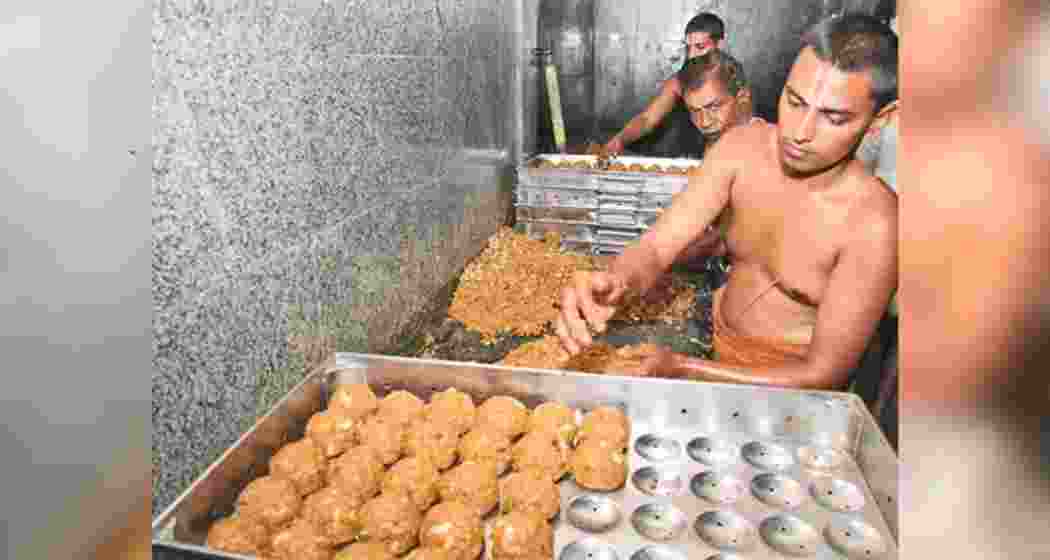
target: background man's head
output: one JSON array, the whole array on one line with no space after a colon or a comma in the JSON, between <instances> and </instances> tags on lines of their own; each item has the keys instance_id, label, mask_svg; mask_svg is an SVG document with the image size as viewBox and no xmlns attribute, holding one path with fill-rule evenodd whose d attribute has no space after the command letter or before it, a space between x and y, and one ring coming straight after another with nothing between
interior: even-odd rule
<instances>
[{"instance_id":1,"label":"background man's head","mask_svg":"<svg viewBox=\"0 0 1050 560\"><path fill-rule=\"evenodd\" d=\"M725 39L725 25L721 18L709 12L704 12L692 18L686 25L685 34L686 60L688 60L704 54L713 49L724 47Z\"/></svg>"},{"instance_id":2,"label":"background man's head","mask_svg":"<svg viewBox=\"0 0 1050 560\"><path fill-rule=\"evenodd\" d=\"M790 72L778 105L781 162L787 170L802 174L817 173L833 166L852 155L865 133L872 127L882 126L896 108L897 91L898 45L897 37L889 27L873 17L861 14L847 14L826 19L817 24L804 35L802 48Z\"/></svg>"},{"instance_id":3,"label":"background man's head","mask_svg":"<svg viewBox=\"0 0 1050 560\"><path fill-rule=\"evenodd\" d=\"M684 102L689 111L691 121L708 141L715 141L731 127L748 122L752 117L750 87L741 63L723 50L714 49L699 57L689 60L678 74Z\"/></svg>"}]
</instances>

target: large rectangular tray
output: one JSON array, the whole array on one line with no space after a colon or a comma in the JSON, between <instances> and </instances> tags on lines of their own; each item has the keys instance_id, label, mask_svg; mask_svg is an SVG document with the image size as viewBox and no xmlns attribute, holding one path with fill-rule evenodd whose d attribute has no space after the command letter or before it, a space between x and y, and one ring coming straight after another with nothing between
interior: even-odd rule
<instances>
[{"instance_id":1,"label":"large rectangular tray","mask_svg":"<svg viewBox=\"0 0 1050 560\"><path fill-rule=\"evenodd\" d=\"M699 165L702 160L691 158L671 158L636 156L617 156L611 160L629 166L636 164L647 166L655 165L664 168L673 167L686 168ZM538 168L533 165L539 160L545 160L560 164L565 163L587 162L592 164L598 160L597 156L591 155L551 154L538 154L525 160L524 166L540 171L561 170L566 169L550 169ZM591 172L608 173L592 169ZM625 172L632 174L643 173L647 172Z\"/></svg>"},{"instance_id":2,"label":"large rectangular tray","mask_svg":"<svg viewBox=\"0 0 1050 560\"><path fill-rule=\"evenodd\" d=\"M618 254L630 243L637 240L655 220L659 213L670 205L674 196L688 187L688 175L636 171L623 172L595 169L540 168L535 165L540 159L560 163L586 162L592 165L598 160L595 156L582 155L540 154L519 165L515 197L517 220L528 228L530 235L538 236L551 230L562 233L562 249L593 254ZM677 168L682 169L698 166L702 160L671 158L659 158L624 156L615 160L625 165L657 166L663 169Z\"/></svg>"},{"instance_id":3,"label":"large rectangular tray","mask_svg":"<svg viewBox=\"0 0 1050 560\"><path fill-rule=\"evenodd\" d=\"M803 551L810 559L897 558L897 457L859 397L846 393L777 389L752 386L583 374L420 359L340 353L308 376L215 462L152 524L154 555L158 558L245 558L206 549L202 544L212 520L231 513L237 495L250 481L267 473L267 461L283 444L302 437L308 417L325 407L330 390L339 384L367 382L379 396L401 388L424 398L447 387L457 387L479 402L492 395L511 395L532 407L550 399L584 411L604 403L623 407L632 422L632 439L628 462L631 474L625 487L613 493L591 493L578 488L571 479L561 482L562 513L555 521L555 558L605 559L611 550L622 560L633 558L707 558L721 551L700 538L693 525L704 513L712 523L729 519L709 512L733 512L753 526L752 540L743 555L748 558L789 558L771 547L760 535L760 528L782 531L781 541L813 547ZM594 496L619 509L622 518L615 529L592 535L568 522L567 512L577 496ZM674 506L686 524L666 542L648 539L633 525L633 511L648 503ZM738 500L720 506L693 493L692 477L706 471L730 476L740 483ZM781 475L799 483L801 503L785 510L755 498L770 487L752 483L760 473ZM708 437L726 444L731 461L714 468L692 458L703 455L698 437ZM677 455L657 462L641 440L648 435L658 435ZM786 451L791 464L769 463L760 469L743 458L758 457L743 450L769 452L772 458L778 448ZM640 470L649 466L666 475L655 496ZM856 545L848 556L829 546L827 533L835 533ZM838 513L821 504L834 502L850 498L858 510ZM841 492L832 498L813 499L814 487ZM806 541L802 527L792 523L803 520L818 538ZM813 459L840 458L838 466L818 466ZM866 530L878 536L884 549L873 548Z\"/></svg>"},{"instance_id":4,"label":"large rectangular tray","mask_svg":"<svg viewBox=\"0 0 1050 560\"><path fill-rule=\"evenodd\" d=\"M519 165L517 170L519 186L542 189L578 190L617 194L650 195L673 195L684 190L688 183L688 176L668 172L626 171L600 170L593 166L597 161L597 156L581 155L539 154ZM702 160L681 158L662 158L622 156L613 161L629 166L636 164L648 167L655 166L667 170L674 168L682 170L699 166ZM554 168L542 168L535 165L540 161L548 161L556 163L587 163L593 167L580 169ZM529 196L519 196L519 200L534 200L537 195L533 194Z\"/></svg>"}]
</instances>

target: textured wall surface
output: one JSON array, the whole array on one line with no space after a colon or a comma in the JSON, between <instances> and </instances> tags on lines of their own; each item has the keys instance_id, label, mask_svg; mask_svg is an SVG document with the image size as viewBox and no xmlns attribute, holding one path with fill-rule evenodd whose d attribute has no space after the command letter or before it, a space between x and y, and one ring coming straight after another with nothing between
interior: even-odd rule
<instances>
[{"instance_id":1,"label":"textured wall surface","mask_svg":"<svg viewBox=\"0 0 1050 560\"><path fill-rule=\"evenodd\" d=\"M383 351L402 344L397 338L507 216L511 189L508 149L513 132L509 114L516 39L507 0L264 1L218 2L159 0L153 3L153 398L153 509L156 514L276 399L302 377L303 365L335 349Z\"/></svg>"}]
</instances>

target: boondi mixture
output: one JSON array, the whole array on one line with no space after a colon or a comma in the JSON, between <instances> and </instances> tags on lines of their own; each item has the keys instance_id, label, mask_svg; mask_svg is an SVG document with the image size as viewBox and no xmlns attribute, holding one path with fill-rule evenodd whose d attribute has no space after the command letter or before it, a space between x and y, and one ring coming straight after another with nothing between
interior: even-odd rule
<instances>
[{"instance_id":1,"label":"boondi mixture","mask_svg":"<svg viewBox=\"0 0 1050 560\"><path fill-rule=\"evenodd\" d=\"M447 314L469 329L481 334L483 343L492 343L502 335L536 336L551 333L551 323L558 317L561 292L577 270L602 270L603 264L591 257L563 252L560 248L560 237L552 232L543 240L536 240L505 227L491 237L482 253L465 268ZM643 298L635 296L627 299L613 319L627 322L674 321L687 319L696 297L696 290L682 279L672 276L669 281Z\"/></svg>"}]
</instances>

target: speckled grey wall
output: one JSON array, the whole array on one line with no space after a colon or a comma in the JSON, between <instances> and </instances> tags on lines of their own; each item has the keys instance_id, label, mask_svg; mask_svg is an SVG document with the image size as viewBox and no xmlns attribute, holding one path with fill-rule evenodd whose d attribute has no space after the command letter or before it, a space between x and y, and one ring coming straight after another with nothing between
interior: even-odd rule
<instances>
[{"instance_id":1,"label":"speckled grey wall","mask_svg":"<svg viewBox=\"0 0 1050 560\"><path fill-rule=\"evenodd\" d=\"M509 0L195 1L156 0L153 5L153 400L154 514L164 507L211 461L301 376L303 365L335 349L379 351L397 346L396 336L425 307L506 217L510 200L509 151L513 128L509 107L517 94L511 86L518 58Z\"/></svg>"}]
</instances>

